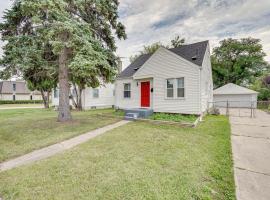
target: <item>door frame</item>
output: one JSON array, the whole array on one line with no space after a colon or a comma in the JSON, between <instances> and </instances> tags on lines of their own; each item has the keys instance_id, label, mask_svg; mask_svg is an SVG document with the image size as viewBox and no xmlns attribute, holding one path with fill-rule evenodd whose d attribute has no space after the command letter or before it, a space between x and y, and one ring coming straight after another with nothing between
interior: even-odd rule
<instances>
[{"instance_id":1,"label":"door frame","mask_svg":"<svg viewBox=\"0 0 270 200\"><path fill-rule=\"evenodd\" d=\"M151 81L149 80L142 80L144 81L140 81L140 107L145 108L151 108ZM142 83L149 83L149 106L142 106Z\"/></svg>"}]
</instances>

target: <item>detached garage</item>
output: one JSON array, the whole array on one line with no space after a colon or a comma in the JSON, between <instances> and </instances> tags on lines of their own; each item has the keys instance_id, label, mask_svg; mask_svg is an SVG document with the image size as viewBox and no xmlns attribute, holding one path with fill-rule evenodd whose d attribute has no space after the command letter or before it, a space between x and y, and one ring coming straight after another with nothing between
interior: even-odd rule
<instances>
[{"instance_id":1,"label":"detached garage","mask_svg":"<svg viewBox=\"0 0 270 200\"><path fill-rule=\"evenodd\" d=\"M252 108L250 107L256 108L257 106L257 96L258 92L242 87L232 83L230 83L216 89L213 93L214 97L214 106L217 107L226 107L228 102L230 108Z\"/></svg>"}]
</instances>

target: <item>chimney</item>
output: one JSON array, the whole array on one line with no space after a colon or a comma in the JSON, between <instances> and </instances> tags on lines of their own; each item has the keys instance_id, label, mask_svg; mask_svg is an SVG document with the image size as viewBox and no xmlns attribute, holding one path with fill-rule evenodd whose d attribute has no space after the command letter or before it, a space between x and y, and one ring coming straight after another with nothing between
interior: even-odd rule
<instances>
[{"instance_id":1,"label":"chimney","mask_svg":"<svg viewBox=\"0 0 270 200\"><path fill-rule=\"evenodd\" d=\"M122 71L122 62L120 57L119 56L117 60L118 64L117 65L118 69L118 73L119 75Z\"/></svg>"}]
</instances>

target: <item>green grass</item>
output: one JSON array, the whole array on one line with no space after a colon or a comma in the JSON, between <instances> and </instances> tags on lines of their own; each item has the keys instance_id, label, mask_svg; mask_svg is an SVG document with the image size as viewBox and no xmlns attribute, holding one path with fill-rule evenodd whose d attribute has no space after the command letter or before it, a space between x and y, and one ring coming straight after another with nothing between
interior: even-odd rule
<instances>
[{"instance_id":1,"label":"green grass","mask_svg":"<svg viewBox=\"0 0 270 200\"><path fill-rule=\"evenodd\" d=\"M107 110L94 110L82 112L73 112L73 122L61 123L57 122L57 112L52 110L38 109L15 109L13 110L0 110L0 162L34 150L63 140L89 131L115 122L120 120L119 118L105 117L97 114L100 113L113 114L113 110L105 109Z\"/></svg>"},{"instance_id":2,"label":"green grass","mask_svg":"<svg viewBox=\"0 0 270 200\"><path fill-rule=\"evenodd\" d=\"M58 200L63 199L67 200L78 199L104 199L108 200L123 199L132 199L136 200L145 199L186 199L222 199L226 200L235 199L230 137L230 126L227 118L223 116L209 116L196 128L180 128L175 126L161 125L154 125L144 122L132 122L107 133L64 153L31 165L26 166L0 173L0 194L5 200L16 199L37 199L41 200L50 199Z\"/></svg>"},{"instance_id":3,"label":"green grass","mask_svg":"<svg viewBox=\"0 0 270 200\"><path fill-rule=\"evenodd\" d=\"M160 113L154 113L151 117L150 115L150 119L157 120L169 121L180 122L186 122L193 123L197 118L197 116L195 115L186 115L176 114Z\"/></svg>"}]
</instances>

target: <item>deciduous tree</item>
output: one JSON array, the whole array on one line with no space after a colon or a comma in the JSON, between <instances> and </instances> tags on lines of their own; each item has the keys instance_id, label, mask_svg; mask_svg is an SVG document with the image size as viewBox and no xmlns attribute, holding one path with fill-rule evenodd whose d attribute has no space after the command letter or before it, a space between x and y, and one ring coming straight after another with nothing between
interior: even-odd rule
<instances>
[{"instance_id":1,"label":"deciduous tree","mask_svg":"<svg viewBox=\"0 0 270 200\"><path fill-rule=\"evenodd\" d=\"M269 63L265 62L264 58L266 54L263 51L262 46L259 39L250 38L234 39L230 38L221 41L219 46L213 49L213 53L211 57L212 66L213 70L213 78L215 87L219 87L228 83L233 83L245 86L247 86L254 82L255 78L261 76L265 71L269 70Z\"/></svg>"}]
</instances>

